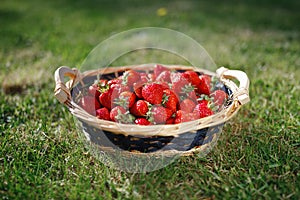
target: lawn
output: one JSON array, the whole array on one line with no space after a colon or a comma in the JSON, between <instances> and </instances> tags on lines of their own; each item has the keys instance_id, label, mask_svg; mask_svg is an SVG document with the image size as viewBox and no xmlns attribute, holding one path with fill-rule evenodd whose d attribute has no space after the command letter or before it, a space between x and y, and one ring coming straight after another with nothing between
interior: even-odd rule
<instances>
[{"instance_id":1,"label":"lawn","mask_svg":"<svg viewBox=\"0 0 300 200\"><path fill-rule=\"evenodd\" d=\"M300 80L300 3L296 0L282 1L278 0L188 1L141 1L135 0L123 1L95 0L79 1L75 0L47 1L30 0L26 1L16 1L2 0L0 6L0 80L2 87L0 95L0 199L201 199L300 199ZM133 174L115 170L106 166L92 156L78 137L73 118L66 108L55 99L53 92L55 86L53 76L55 69L62 65L79 67L91 50L100 42L116 33L134 28L148 26L169 28L187 34L203 45L217 65L245 71L251 80L250 90L251 102L243 107L236 116L225 125L217 144L205 158L194 156L181 158L164 168L153 172ZM165 16L156 15L159 8L164 8L168 11Z\"/></svg>"}]
</instances>

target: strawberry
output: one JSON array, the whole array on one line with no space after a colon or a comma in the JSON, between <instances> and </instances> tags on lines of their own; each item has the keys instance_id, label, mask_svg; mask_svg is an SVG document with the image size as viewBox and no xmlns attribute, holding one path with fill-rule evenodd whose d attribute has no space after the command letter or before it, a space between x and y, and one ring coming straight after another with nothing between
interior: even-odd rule
<instances>
[{"instance_id":1,"label":"strawberry","mask_svg":"<svg viewBox=\"0 0 300 200\"><path fill-rule=\"evenodd\" d=\"M133 88L134 90L134 92L138 98L143 98L142 95L142 90L143 84L139 85L141 83L135 83Z\"/></svg>"},{"instance_id":2,"label":"strawberry","mask_svg":"<svg viewBox=\"0 0 300 200\"><path fill-rule=\"evenodd\" d=\"M133 90L138 98L143 98L142 95L142 89L144 85L148 82L148 79L145 77L141 77L141 80L136 83L133 84Z\"/></svg>"},{"instance_id":3,"label":"strawberry","mask_svg":"<svg viewBox=\"0 0 300 200\"><path fill-rule=\"evenodd\" d=\"M198 76L197 72L193 71L185 71L184 74L186 74L188 77L189 81L192 85L196 87L196 86L200 84L201 80L199 78L199 74Z\"/></svg>"},{"instance_id":4,"label":"strawberry","mask_svg":"<svg viewBox=\"0 0 300 200\"><path fill-rule=\"evenodd\" d=\"M161 82L171 83L171 79L170 75L171 77L171 72L169 71L165 71L161 72L156 78L156 81Z\"/></svg>"},{"instance_id":5,"label":"strawberry","mask_svg":"<svg viewBox=\"0 0 300 200\"><path fill-rule=\"evenodd\" d=\"M165 124L168 119L172 116L173 112L171 110L160 105L156 105L151 108L150 113L148 113L149 119L149 121L153 121L154 124Z\"/></svg>"},{"instance_id":6,"label":"strawberry","mask_svg":"<svg viewBox=\"0 0 300 200\"><path fill-rule=\"evenodd\" d=\"M187 119L183 117L186 116L182 114L184 113L180 110L179 110L177 111L176 112L175 119L174 120L174 124L177 124L187 121Z\"/></svg>"},{"instance_id":7,"label":"strawberry","mask_svg":"<svg viewBox=\"0 0 300 200\"><path fill-rule=\"evenodd\" d=\"M156 64L154 68L154 78L156 79L162 72L166 71L170 71L170 69L162 65L158 64Z\"/></svg>"},{"instance_id":8,"label":"strawberry","mask_svg":"<svg viewBox=\"0 0 300 200\"><path fill-rule=\"evenodd\" d=\"M153 81L153 73L146 72L140 71L142 72L139 72L140 77L140 81L147 82Z\"/></svg>"},{"instance_id":9,"label":"strawberry","mask_svg":"<svg viewBox=\"0 0 300 200\"><path fill-rule=\"evenodd\" d=\"M107 82L107 83L110 87L114 84L122 84L122 79L118 78L114 78L116 79L112 79Z\"/></svg>"},{"instance_id":10,"label":"strawberry","mask_svg":"<svg viewBox=\"0 0 300 200\"><path fill-rule=\"evenodd\" d=\"M197 102L198 97L197 96L195 91L190 91L192 92L187 93L187 97L192 100L192 101Z\"/></svg>"},{"instance_id":11,"label":"strawberry","mask_svg":"<svg viewBox=\"0 0 300 200\"><path fill-rule=\"evenodd\" d=\"M130 109L130 113L134 115L135 116L146 116L147 113L149 109L148 107L148 103L146 101L142 100L137 100L139 101L136 101Z\"/></svg>"},{"instance_id":12,"label":"strawberry","mask_svg":"<svg viewBox=\"0 0 300 200\"><path fill-rule=\"evenodd\" d=\"M212 102L210 100L202 99L203 100L198 100L198 104L204 104L208 106L210 106L208 105Z\"/></svg>"},{"instance_id":13,"label":"strawberry","mask_svg":"<svg viewBox=\"0 0 300 200\"><path fill-rule=\"evenodd\" d=\"M129 114L129 112L125 110L126 109L120 106L117 106L113 108L110 112L110 116L111 120L116 122L128 124L133 123L135 119L133 115Z\"/></svg>"},{"instance_id":14,"label":"strawberry","mask_svg":"<svg viewBox=\"0 0 300 200\"><path fill-rule=\"evenodd\" d=\"M147 83L149 80L148 74L144 72L140 72L140 80L145 80Z\"/></svg>"},{"instance_id":15,"label":"strawberry","mask_svg":"<svg viewBox=\"0 0 300 200\"><path fill-rule=\"evenodd\" d=\"M154 82L155 81L155 77L153 73L149 73L148 72L147 77L148 82Z\"/></svg>"},{"instance_id":16,"label":"strawberry","mask_svg":"<svg viewBox=\"0 0 300 200\"><path fill-rule=\"evenodd\" d=\"M100 93L99 89L100 91L100 89L98 85L96 84L92 84L94 85L89 86L88 91L89 94L96 97L96 98L99 97Z\"/></svg>"},{"instance_id":17,"label":"strawberry","mask_svg":"<svg viewBox=\"0 0 300 200\"><path fill-rule=\"evenodd\" d=\"M109 87L114 90L115 97L116 96L120 96L118 95L125 91L130 91L130 88L126 85L121 84L117 83L119 84L113 84Z\"/></svg>"},{"instance_id":18,"label":"strawberry","mask_svg":"<svg viewBox=\"0 0 300 200\"><path fill-rule=\"evenodd\" d=\"M106 91L100 94L99 99L100 103L109 110L111 110L112 104L111 100L112 100L113 89L111 88Z\"/></svg>"},{"instance_id":19,"label":"strawberry","mask_svg":"<svg viewBox=\"0 0 300 200\"><path fill-rule=\"evenodd\" d=\"M122 84L124 85L128 85L126 86L132 87L134 83L138 82L141 79L140 74L139 72L132 70L127 70L129 71L125 71L122 76Z\"/></svg>"},{"instance_id":20,"label":"strawberry","mask_svg":"<svg viewBox=\"0 0 300 200\"><path fill-rule=\"evenodd\" d=\"M145 118L138 118L134 120L134 123L138 125L149 125L152 123L150 121Z\"/></svg>"},{"instance_id":21,"label":"strawberry","mask_svg":"<svg viewBox=\"0 0 300 200\"><path fill-rule=\"evenodd\" d=\"M209 104L207 104L207 101L203 101L202 103L197 104L193 111L193 112L197 117L198 118L203 118L208 116L213 115L213 111L209 108Z\"/></svg>"},{"instance_id":22,"label":"strawberry","mask_svg":"<svg viewBox=\"0 0 300 200\"><path fill-rule=\"evenodd\" d=\"M96 110L100 108L100 105L97 99L93 96L83 96L80 101L79 104L85 111L92 115L95 115L96 114Z\"/></svg>"},{"instance_id":23,"label":"strawberry","mask_svg":"<svg viewBox=\"0 0 300 200\"><path fill-rule=\"evenodd\" d=\"M153 83L149 83L151 84L146 84L142 89L142 97L147 101L152 104L160 104L162 102L163 94L163 86L161 84Z\"/></svg>"},{"instance_id":24,"label":"strawberry","mask_svg":"<svg viewBox=\"0 0 300 200\"><path fill-rule=\"evenodd\" d=\"M174 124L174 122L175 118L171 117L172 118L167 119L166 124Z\"/></svg>"},{"instance_id":25,"label":"strawberry","mask_svg":"<svg viewBox=\"0 0 300 200\"><path fill-rule=\"evenodd\" d=\"M162 104L163 106L171 110L173 111L171 112L176 112L177 108L177 105L179 101L176 95L169 89L166 89L162 92L164 92Z\"/></svg>"},{"instance_id":26,"label":"strawberry","mask_svg":"<svg viewBox=\"0 0 300 200\"><path fill-rule=\"evenodd\" d=\"M114 105L118 105L124 107L122 108L127 108L127 109L132 107L135 102L136 98L136 95L133 93L129 91L125 91L121 93L120 93L119 97L114 100Z\"/></svg>"},{"instance_id":27,"label":"strawberry","mask_svg":"<svg viewBox=\"0 0 300 200\"><path fill-rule=\"evenodd\" d=\"M111 108L115 106L114 101L119 98L120 94L123 92L129 92L129 90L130 90L128 86L124 85L117 83L119 84L112 84L109 89L101 94L100 93L99 100L102 105L110 110Z\"/></svg>"},{"instance_id":28,"label":"strawberry","mask_svg":"<svg viewBox=\"0 0 300 200\"><path fill-rule=\"evenodd\" d=\"M181 99L184 100L185 98L189 98L195 102L197 101L197 96L195 91L195 87L190 83L186 85L180 90L182 91L181 94Z\"/></svg>"},{"instance_id":29,"label":"strawberry","mask_svg":"<svg viewBox=\"0 0 300 200\"><path fill-rule=\"evenodd\" d=\"M196 105L195 101L194 101L189 98L188 98L184 99L184 100L180 102L180 110L185 111L183 112L191 113L194 109Z\"/></svg>"},{"instance_id":30,"label":"strawberry","mask_svg":"<svg viewBox=\"0 0 300 200\"><path fill-rule=\"evenodd\" d=\"M122 107L121 106L117 106L113 108L110 112L110 118L111 120L116 122L117 120L118 122L117 117L118 116L122 114L125 114L126 110Z\"/></svg>"},{"instance_id":31,"label":"strawberry","mask_svg":"<svg viewBox=\"0 0 300 200\"><path fill-rule=\"evenodd\" d=\"M166 82L158 82L161 86L162 84L163 90L168 89L170 89L170 87L168 83Z\"/></svg>"},{"instance_id":32,"label":"strawberry","mask_svg":"<svg viewBox=\"0 0 300 200\"><path fill-rule=\"evenodd\" d=\"M184 73L178 72L172 72L170 77L171 79L171 81L172 83L177 82L183 81L187 83L189 83L189 75Z\"/></svg>"},{"instance_id":33,"label":"strawberry","mask_svg":"<svg viewBox=\"0 0 300 200\"><path fill-rule=\"evenodd\" d=\"M176 113L174 121L174 124L176 124L184 122L192 121L197 119L197 115L193 113L188 113L184 111L180 110L179 109Z\"/></svg>"},{"instance_id":34,"label":"strawberry","mask_svg":"<svg viewBox=\"0 0 300 200\"><path fill-rule=\"evenodd\" d=\"M224 105L228 97L228 95L222 90L216 90L210 95L213 99L213 101L215 104L216 105L220 107L220 106Z\"/></svg>"},{"instance_id":35,"label":"strawberry","mask_svg":"<svg viewBox=\"0 0 300 200\"><path fill-rule=\"evenodd\" d=\"M103 87L105 87L107 85L108 81L109 80L104 79L100 79L98 83L97 84L100 88Z\"/></svg>"},{"instance_id":36,"label":"strawberry","mask_svg":"<svg viewBox=\"0 0 300 200\"><path fill-rule=\"evenodd\" d=\"M172 73L171 77L172 85L172 89L175 93L176 95L181 96L183 92L182 89L183 88L187 85L189 84L187 75L182 73L176 72L178 73Z\"/></svg>"},{"instance_id":37,"label":"strawberry","mask_svg":"<svg viewBox=\"0 0 300 200\"><path fill-rule=\"evenodd\" d=\"M208 74L203 74L202 76L208 86L212 85L211 84L211 80L212 82L211 78L212 80L211 76L207 75Z\"/></svg>"},{"instance_id":38,"label":"strawberry","mask_svg":"<svg viewBox=\"0 0 300 200\"><path fill-rule=\"evenodd\" d=\"M108 81L104 79L100 79L99 81L95 81L90 87L89 85L88 92L89 94L96 97L97 99L102 91L103 92L109 88L109 86L107 84Z\"/></svg>"},{"instance_id":39,"label":"strawberry","mask_svg":"<svg viewBox=\"0 0 300 200\"><path fill-rule=\"evenodd\" d=\"M208 80L208 76L206 75L201 75L199 78L201 82L195 87L197 87L197 91L200 95L202 94L209 95L210 93L210 81Z\"/></svg>"},{"instance_id":40,"label":"strawberry","mask_svg":"<svg viewBox=\"0 0 300 200\"><path fill-rule=\"evenodd\" d=\"M97 118L105 120L110 120L110 114L108 109L104 107L96 110L96 114Z\"/></svg>"}]
</instances>

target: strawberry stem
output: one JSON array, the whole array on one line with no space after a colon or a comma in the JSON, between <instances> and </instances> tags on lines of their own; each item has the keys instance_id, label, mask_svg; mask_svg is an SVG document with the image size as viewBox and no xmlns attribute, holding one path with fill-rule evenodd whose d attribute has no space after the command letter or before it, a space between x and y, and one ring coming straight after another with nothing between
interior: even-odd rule
<instances>
[{"instance_id":1,"label":"strawberry stem","mask_svg":"<svg viewBox=\"0 0 300 200\"><path fill-rule=\"evenodd\" d=\"M182 89L182 93L187 94L193 91L194 91L195 87L190 83L189 84L184 86Z\"/></svg>"},{"instance_id":2,"label":"strawberry stem","mask_svg":"<svg viewBox=\"0 0 300 200\"><path fill-rule=\"evenodd\" d=\"M122 83L123 85L127 85L128 81L129 71L125 71L123 74L122 79Z\"/></svg>"},{"instance_id":3,"label":"strawberry stem","mask_svg":"<svg viewBox=\"0 0 300 200\"><path fill-rule=\"evenodd\" d=\"M120 97L116 99L115 98L114 104L121 106L124 108L128 108L129 104L129 97Z\"/></svg>"},{"instance_id":4,"label":"strawberry stem","mask_svg":"<svg viewBox=\"0 0 300 200\"><path fill-rule=\"evenodd\" d=\"M119 109L118 112L118 113L116 117L115 118L119 121L117 122L128 124L130 124L134 122L135 118L132 114L131 115L129 111L128 111L123 114Z\"/></svg>"}]
</instances>

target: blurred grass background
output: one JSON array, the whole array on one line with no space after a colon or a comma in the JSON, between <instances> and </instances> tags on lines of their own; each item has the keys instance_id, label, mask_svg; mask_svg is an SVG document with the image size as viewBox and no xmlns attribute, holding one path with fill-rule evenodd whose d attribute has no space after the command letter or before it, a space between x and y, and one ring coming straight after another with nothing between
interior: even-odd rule
<instances>
[{"instance_id":1,"label":"blurred grass background","mask_svg":"<svg viewBox=\"0 0 300 200\"><path fill-rule=\"evenodd\" d=\"M0 96L0 135L0 198L5 199L168 199L300 199L300 174L299 170L300 150L299 121L300 53L300 2L296 0L282 1L278 0L188 1L179 0L169 1L145 1L131 0L127 1L89 0L85 1L69 0L43 2L38 0L16 1L2 0L0 6L0 81L2 85ZM65 107L59 104L53 96L54 83L53 74L57 66L66 65L78 68L90 51L99 43L113 34L133 28L148 26L170 28L187 34L204 46L217 65L245 71L251 80L250 93L252 100L248 105L244 106L237 116L226 124L216 147L203 159L195 157L182 158L163 169L145 174L132 174L116 171L105 166L90 155L78 139L72 116Z\"/></svg>"}]
</instances>

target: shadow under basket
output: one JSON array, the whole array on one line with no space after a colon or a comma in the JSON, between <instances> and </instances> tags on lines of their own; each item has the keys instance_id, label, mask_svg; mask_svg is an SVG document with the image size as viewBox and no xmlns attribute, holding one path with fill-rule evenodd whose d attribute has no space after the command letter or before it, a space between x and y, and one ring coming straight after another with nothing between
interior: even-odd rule
<instances>
[{"instance_id":1,"label":"shadow under basket","mask_svg":"<svg viewBox=\"0 0 300 200\"><path fill-rule=\"evenodd\" d=\"M149 72L153 70L155 64L144 64L144 65L117 67L112 67L80 73L77 69L72 69L63 66L58 69L55 74L56 85L55 94L59 101L67 106L72 114L78 119L79 125L87 141L97 146L101 149L112 150L119 150L135 154L154 153L167 154L170 152L182 155L189 155L203 150L215 142L222 130L224 123L236 114L241 106L249 101L248 89L249 85L249 81L247 75L243 72L236 70L229 70L223 67L219 68L216 73L197 68L184 66L165 66L178 71L193 70L200 74L207 74L211 76L216 76L220 82L218 89L221 89L227 93L229 97L226 104L222 110L211 116L188 122L171 125L160 125L140 126L132 124L121 124L111 121L101 120L96 117L91 115L84 110L76 103L78 95L92 83L99 78L112 79L119 76L125 71L131 69ZM66 84L62 81L65 76L72 78ZM237 79L241 85L237 86L231 79Z\"/></svg>"}]
</instances>

